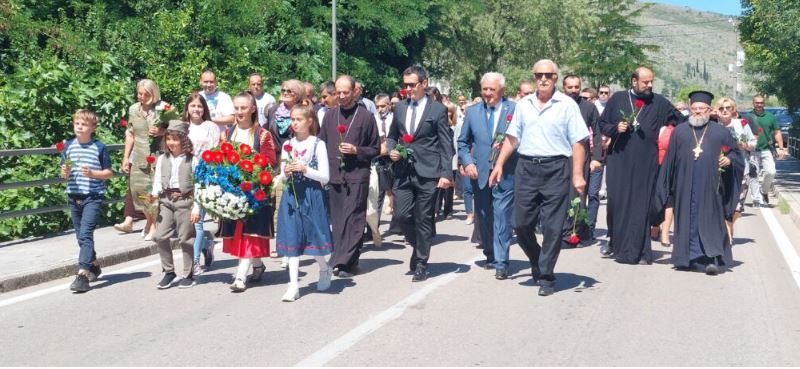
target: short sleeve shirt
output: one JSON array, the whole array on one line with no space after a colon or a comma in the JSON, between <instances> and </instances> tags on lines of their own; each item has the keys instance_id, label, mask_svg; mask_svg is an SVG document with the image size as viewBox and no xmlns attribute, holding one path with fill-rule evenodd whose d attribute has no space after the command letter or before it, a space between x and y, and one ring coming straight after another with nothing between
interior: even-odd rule
<instances>
[{"instance_id":1,"label":"short sleeve shirt","mask_svg":"<svg viewBox=\"0 0 800 369\"><path fill-rule=\"evenodd\" d=\"M570 97L556 90L551 98L541 110L536 105L537 93L526 96L517 103L515 111L506 133L517 138L519 142L518 151L521 155L538 157L561 156L572 156L572 145L588 137L589 131L582 117L577 103Z\"/></svg>"},{"instance_id":2,"label":"short sleeve shirt","mask_svg":"<svg viewBox=\"0 0 800 369\"><path fill-rule=\"evenodd\" d=\"M205 98L211 114L211 118L215 119L235 114L232 100L230 96L222 91L217 90L211 94L206 94L205 91L201 91L201 95Z\"/></svg>"},{"instance_id":3,"label":"short sleeve shirt","mask_svg":"<svg viewBox=\"0 0 800 369\"><path fill-rule=\"evenodd\" d=\"M774 115L769 112L765 111L763 115L760 116L754 113L750 115L756 125L752 128L757 131L756 133L758 137L756 147L756 151L760 151L769 150L769 144L772 139L772 135L774 131L779 129L778 123ZM758 132L760 127L762 132Z\"/></svg>"},{"instance_id":4,"label":"short sleeve shirt","mask_svg":"<svg viewBox=\"0 0 800 369\"><path fill-rule=\"evenodd\" d=\"M81 173L81 166L85 165L94 172L111 168L110 156L106 145L95 139L87 143L83 144L76 139L71 139L65 144L65 148L62 154L62 166L68 160L71 162L66 191L67 194L75 195L104 194L106 189L106 181L85 176Z\"/></svg>"}]
</instances>

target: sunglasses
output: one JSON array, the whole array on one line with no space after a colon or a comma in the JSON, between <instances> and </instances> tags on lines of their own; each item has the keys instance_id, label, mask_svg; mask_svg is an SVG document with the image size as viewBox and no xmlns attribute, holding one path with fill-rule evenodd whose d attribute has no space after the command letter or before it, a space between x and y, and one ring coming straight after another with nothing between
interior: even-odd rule
<instances>
[{"instance_id":1,"label":"sunglasses","mask_svg":"<svg viewBox=\"0 0 800 369\"><path fill-rule=\"evenodd\" d=\"M421 82L417 82L415 83L403 83L401 86L404 88L402 89L407 89L411 88L412 89L417 87L420 83Z\"/></svg>"},{"instance_id":2,"label":"sunglasses","mask_svg":"<svg viewBox=\"0 0 800 369\"><path fill-rule=\"evenodd\" d=\"M281 89L281 93L290 94L294 94L294 91L293 91L289 89Z\"/></svg>"},{"instance_id":3,"label":"sunglasses","mask_svg":"<svg viewBox=\"0 0 800 369\"><path fill-rule=\"evenodd\" d=\"M607 95L611 92L607 91L599 91L599 94L602 95Z\"/></svg>"},{"instance_id":4,"label":"sunglasses","mask_svg":"<svg viewBox=\"0 0 800 369\"><path fill-rule=\"evenodd\" d=\"M723 106L718 109L721 111L734 111L734 107L732 106Z\"/></svg>"},{"instance_id":5,"label":"sunglasses","mask_svg":"<svg viewBox=\"0 0 800 369\"><path fill-rule=\"evenodd\" d=\"M534 76L536 80L540 80L543 77L547 79L551 79L558 74L550 72L540 73L536 72L538 73L534 73Z\"/></svg>"}]
</instances>

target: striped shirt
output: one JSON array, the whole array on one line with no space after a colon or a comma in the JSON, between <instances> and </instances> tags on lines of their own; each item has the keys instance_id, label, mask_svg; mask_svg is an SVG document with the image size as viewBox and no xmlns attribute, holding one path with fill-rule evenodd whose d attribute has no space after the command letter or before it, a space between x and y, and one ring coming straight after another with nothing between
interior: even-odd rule
<instances>
[{"instance_id":1,"label":"striped shirt","mask_svg":"<svg viewBox=\"0 0 800 369\"><path fill-rule=\"evenodd\" d=\"M71 166L67 184L66 193L74 195L104 194L106 187L105 180L95 179L84 176L81 172L81 166L85 165L93 171L97 171L111 168L110 157L106 145L93 138L90 142L83 144L79 143L76 139L67 140L61 159L62 166L66 160L71 160Z\"/></svg>"}]
</instances>

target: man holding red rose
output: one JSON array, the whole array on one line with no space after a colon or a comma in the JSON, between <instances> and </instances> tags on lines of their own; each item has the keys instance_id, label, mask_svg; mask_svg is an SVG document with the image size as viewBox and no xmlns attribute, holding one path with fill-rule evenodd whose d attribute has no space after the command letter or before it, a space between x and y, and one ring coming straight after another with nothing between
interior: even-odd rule
<instances>
[{"instance_id":1,"label":"man holding red rose","mask_svg":"<svg viewBox=\"0 0 800 369\"><path fill-rule=\"evenodd\" d=\"M351 76L343 75L336 79L335 88L339 106L330 110L325 114L318 137L326 143L330 175L328 196L334 249L329 262L334 269L333 274L341 278L350 277L355 274L363 242L362 237L366 224L367 197L371 162L379 153L379 138L374 115L363 106L357 103L357 96L355 92L355 82Z\"/></svg>"}]
</instances>

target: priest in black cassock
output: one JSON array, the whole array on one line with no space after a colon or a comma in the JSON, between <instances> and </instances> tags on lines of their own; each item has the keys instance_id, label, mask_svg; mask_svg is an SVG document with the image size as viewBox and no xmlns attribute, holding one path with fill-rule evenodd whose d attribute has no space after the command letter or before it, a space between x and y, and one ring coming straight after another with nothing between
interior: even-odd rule
<instances>
[{"instance_id":1,"label":"priest in black cassock","mask_svg":"<svg viewBox=\"0 0 800 369\"><path fill-rule=\"evenodd\" d=\"M663 205L671 196L674 207L674 247L672 255L672 263L679 269L693 268L702 270L709 275L716 275L722 268L732 265L732 255L725 220L723 195L720 190L722 181L721 176L724 170L730 170L731 158L739 153L735 151L736 143L728 129L714 121L710 121L712 94L704 91L695 91L689 94L691 114L688 119L688 124L680 124L675 129L659 175L658 204Z\"/></svg>"},{"instance_id":2,"label":"priest in black cassock","mask_svg":"<svg viewBox=\"0 0 800 369\"><path fill-rule=\"evenodd\" d=\"M611 138L607 155L607 194L608 198L607 217L610 241L608 245L601 248L601 253L608 255L612 254L618 262L632 264L641 262L651 264L653 259L649 235L650 221L655 210L652 204L655 194L655 185L659 171L657 139L660 128L671 122L682 122L685 118L666 98L652 92L654 76L652 71L644 67L638 67L632 75L632 86L630 90L616 92L608 101L600 120L600 126L603 134Z\"/></svg>"}]
</instances>

